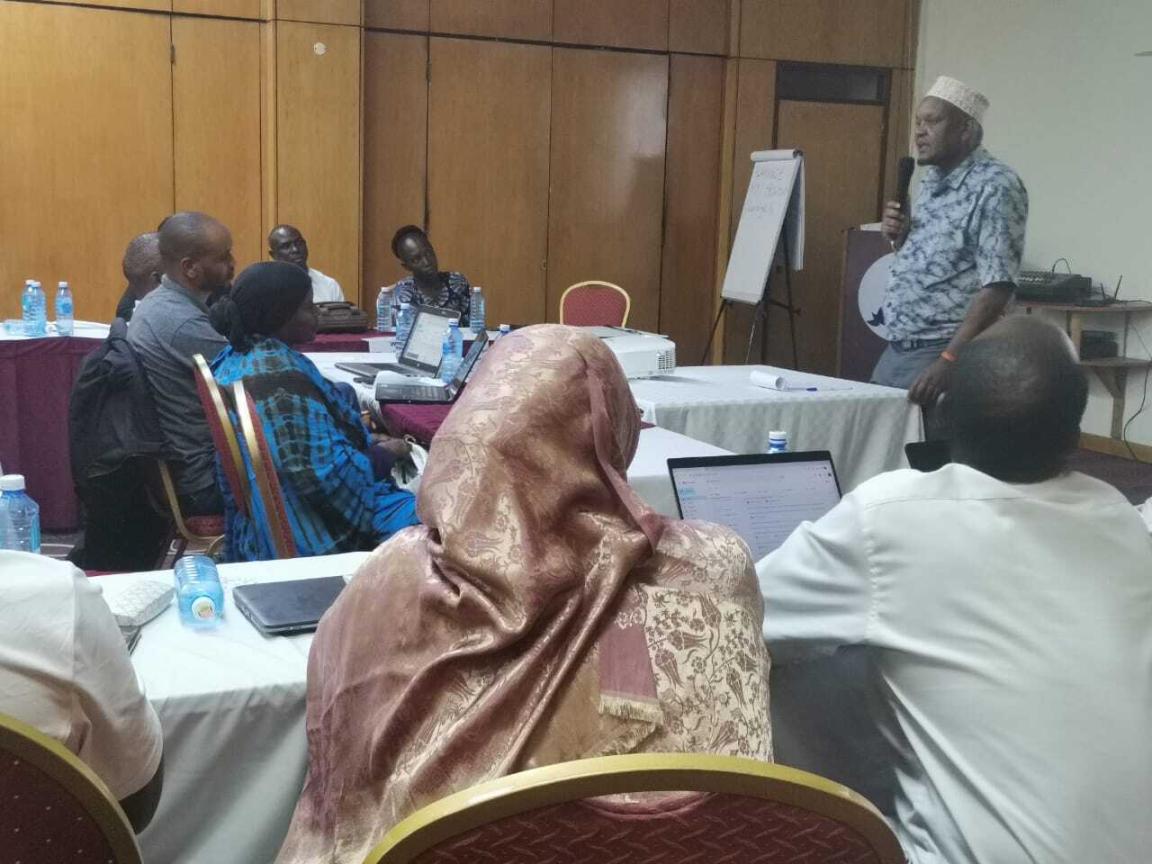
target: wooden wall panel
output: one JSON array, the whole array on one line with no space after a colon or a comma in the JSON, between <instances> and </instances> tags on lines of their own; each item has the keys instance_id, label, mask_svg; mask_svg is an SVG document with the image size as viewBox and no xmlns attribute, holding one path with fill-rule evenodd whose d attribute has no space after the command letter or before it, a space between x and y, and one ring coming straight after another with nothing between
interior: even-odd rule
<instances>
[{"instance_id":1,"label":"wooden wall panel","mask_svg":"<svg viewBox=\"0 0 1152 864\"><path fill-rule=\"evenodd\" d=\"M264 233L261 216L261 145L260 24L256 22L202 18L175 18L171 28L176 61L173 67L175 208L205 211L217 217L232 230L237 270L264 257Z\"/></svg>"},{"instance_id":2,"label":"wooden wall panel","mask_svg":"<svg viewBox=\"0 0 1152 864\"><path fill-rule=\"evenodd\" d=\"M405 274L396 261L390 249L391 238L396 229L407 223L424 225L425 215L428 97L427 75L428 39L423 36L369 32L365 34L364 111L364 200L363 263L366 298L373 307L375 294L382 285L392 284Z\"/></svg>"},{"instance_id":3,"label":"wooden wall panel","mask_svg":"<svg viewBox=\"0 0 1152 864\"><path fill-rule=\"evenodd\" d=\"M807 193L806 202L805 268L792 276L796 299L803 312L798 322L801 368L825 374L836 374L837 340L840 316L840 287L845 229L875 220L883 157L882 153L884 110L880 106L806 102L781 102L779 108L778 147L797 147L805 152ZM774 328L770 360L777 361L787 354L787 343L783 336L783 316L777 316L778 327Z\"/></svg>"},{"instance_id":4,"label":"wooden wall panel","mask_svg":"<svg viewBox=\"0 0 1152 864\"><path fill-rule=\"evenodd\" d=\"M774 122L776 97L775 92L776 64L770 61L750 59L740 59L737 68L736 123L731 175L730 239L734 239L752 170L752 164L749 157L752 152L774 146L775 136ZM728 363L743 363L747 350L747 338L753 319L752 308L742 304L731 304L725 315L725 337L724 360Z\"/></svg>"},{"instance_id":5,"label":"wooden wall panel","mask_svg":"<svg viewBox=\"0 0 1152 864\"><path fill-rule=\"evenodd\" d=\"M742 0L740 56L800 61L897 67L910 65L907 50L909 42L905 30L910 0Z\"/></svg>"},{"instance_id":6,"label":"wooden wall panel","mask_svg":"<svg viewBox=\"0 0 1152 864\"><path fill-rule=\"evenodd\" d=\"M343 26L281 22L277 26L277 167L277 221L295 224L309 240L311 264L339 281L347 298L359 297L361 232L360 29ZM317 43L325 45L323 54L314 50Z\"/></svg>"},{"instance_id":7,"label":"wooden wall panel","mask_svg":"<svg viewBox=\"0 0 1152 864\"><path fill-rule=\"evenodd\" d=\"M896 191L898 164L902 156L913 155L911 137L911 123L913 107L915 73L910 70L895 69L891 74L890 92L885 145L885 160L881 192L885 199Z\"/></svg>"},{"instance_id":8,"label":"wooden wall panel","mask_svg":"<svg viewBox=\"0 0 1152 864\"><path fill-rule=\"evenodd\" d=\"M431 28L432 32L504 37L547 41L552 37L552 0L431 0Z\"/></svg>"},{"instance_id":9,"label":"wooden wall panel","mask_svg":"<svg viewBox=\"0 0 1152 864\"><path fill-rule=\"evenodd\" d=\"M20 317L19 294L25 278L38 278L51 290L57 280L68 279L73 285L78 319L110 320L124 284L120 264L126 244L136 234L153 229L173 206L169 22L166 16L38 4L0 3L0 116L5 120L0 142L0 318Z\"/></svg>"},{"instance_id":10,"label":"wooden wall panel","mask_svg":"<svg viewBox=\"0 0 1152 864\"><path fill-rule=\"evenodd\" d=\"M538 323L546 320L545 260L547 255L549 147L552 51L549 47L438 38L431 39L431 67L428 170L429 186L429 229L443 268L463 271L473 284L485 287L491 323Z\"/></svg>"},{"instance_id":11,"label":"wooden wall panel","mask_svg":"<svg viewBox=\"0 0 1152 864\"><path fill-rule=\"evenodd\" d=\"M662 50L668 49L669 0L554 0L554 37L556 42Z\"/></svg>"},{"instance_id":12,"label":"wooden wall panel","mask_svg":"<svg viewBox=\"0 0 1152 864\"><path fill-rule=\"evenodd\" d=\"M724 61L719 58L673 55L670 70L663 254L659 326L677 345L679 363L692 366L700 362L715 311L713 290L716 268L716 246L721 160Z\"/></svg>"},{"instance_id":13,"label":"wooden wall panel","mask_svg":"<svg viewBox=\"0 0 1152 864\"><path fill-rule=\"evenodd\" d=\"M565 287L576 282L597 278L620 284L632 295L632 325L655 330L658 324L668 68L667 56L557 49L554 54L550 175L548 307L550 320L558 320L558 300Z\"/></svg>"},{"instance_id":14,"label":"wooden wall panel","mask_svg":"<svg viewBox=\"0 0 1152 864\"><path fill-rule=\"evenodd\" d=\"M269 17L269 0L171 0L172 10L177 13L207 15L258 20Z\"/></svg>"},{"instance_id":15,"label":"wooden wall panel","mask_svg":"<svg viewBox=\"0 0 1152 864\"><path fill-rule=\"evenodd\" d=\"M281 20L329 24L360 25L362 21L361 0L276 0L276 19Z\"/></svg>"},{"instance_id":16,"label":"wooden wall panel","mask_svg":"<svg viewBox=\"0 0 1152 864\"><path fill-rule=\"evenodd\" d=\"M430 0L364 0L364 26L369 27L409 30L424 32L428 31L430 12Z\"/></svg>"},{"instance_id":17,"label":"wooden wall panel","mask_svg":"<svg viewBox=\"0 0 1152 864\"><path fill-rule=\"evenodd\" d=\"M726 54L729 40L729 20L731 0L671 0L669 15L669 49L674 52L721 54Z\"/></svg>"},{"instance_id":18,"label":"wooden wall panel","mask_svg":"<svg viewBox=\"0 0 1152 864\"><path fill-rule=\"evenodd\" d=\"M169 12L172 8L172 0L38 0L44 3L66 3L70 5L79 5L105 8Z\"/></svg>"}]
</instances>

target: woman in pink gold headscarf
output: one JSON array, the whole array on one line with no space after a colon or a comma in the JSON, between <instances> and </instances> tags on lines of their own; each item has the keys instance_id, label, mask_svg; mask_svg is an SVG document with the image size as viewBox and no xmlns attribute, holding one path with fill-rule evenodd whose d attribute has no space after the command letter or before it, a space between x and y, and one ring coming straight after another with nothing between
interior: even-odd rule
<instances>
[{"instance_id":1,"label":"woman in pink gold headscarf","mask_svg":"<svg viewBox=\"0 0 1152 864\"><path fill-rule=\"evenodd\" d=\"M493 348L435 438L417 504L423 525L406 529L378 548L321 623L309 657L307 722L310 761L308 776L279 862L359 862L393 825L420 806L484 780L550 763L631 752L701 752L771 759L767 685L769 662L762 640L762 605L749 550L731 531L714 525L663 519L647 507L626 484L625 472L638 444L640 416L618 362L599 339L572 328L542 324L508 335Z\"/></svg>"}]
</instances>

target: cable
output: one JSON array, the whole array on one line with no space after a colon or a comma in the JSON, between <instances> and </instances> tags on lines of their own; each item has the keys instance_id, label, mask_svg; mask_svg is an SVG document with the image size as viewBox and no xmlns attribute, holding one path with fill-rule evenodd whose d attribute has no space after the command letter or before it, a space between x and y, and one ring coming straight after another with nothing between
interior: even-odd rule
<instances>
[{"instance_id":1,"label":"cable","mask_svg":"<svg viewBox=\"0 0 1152 864\"><path fill-rule=\"evenodd\" d=\"M1072 268L1069 260L1065 257L1060 257L1055 260L1050 268L1050 272L1056 273L1056 266L1061 262L1065 263L1067 273L1072 275Z\"/></svg>"},{"instance_id":2,"label":"cable","mask_svg":"<svg viewBox=\"0 0 1152 864\"><path fill-rule=\"evenodd\" d=\"M1128 438L1128 430L1133 421L1147 408L1149 378L1152 371L1152 366L1145 368L1143 387L1143 393L1140 405L1136 412L1125 422L1122 431L1121 439L1133 460L1139 462L1144 462L1136 454ZM1152 353L1143 339L1138 326L1134 331L1150 361L1152 361Z\"/></svg>"}]
</instances>

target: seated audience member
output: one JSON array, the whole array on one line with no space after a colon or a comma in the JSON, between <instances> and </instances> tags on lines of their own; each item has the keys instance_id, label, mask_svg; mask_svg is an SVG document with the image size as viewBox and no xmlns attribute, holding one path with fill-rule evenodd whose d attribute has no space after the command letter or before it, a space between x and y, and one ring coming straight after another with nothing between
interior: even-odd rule
<instances>
[{"instance_id":1,"label":"seated audience member","mask_svg":"<svg viewBox=\"0 0 1152 864\"><path fill-rule=\"evenodd\" d=\"M500 363L484 363L433 441L418 501L424 526L403 532L375 551L325 617L311 648L308 678L309 773L279 862L359 862L395 823L424 804L487 779L569 759L635 752L701 752L771 759L767 683L769 661L760 634L762 607L747 546L730 531L715 525L664 519L649 509L628 486L624 475L639 443L640 417L620 367L602 341L572 328L544 325L518 331L495 346Z\"/></svg>"},{"instance_id":2,"label":"seated audience member","mask_svg":"<svg viewBox=\"0 0 1152 864\"><path fill-rule=\"evenodd\" d=\"M210 216L194 212L180 212L166 218L159 229L159 244L164 270L160 286L140 301L128 330L128 340L142 364L154 395L160 426L172 455L169 460L174 470L177 492L184 515L206 515L221 513L224 506L216 487L213 440L197 393L193 356L199 352L210 362L228 342L209 323L207 302L212 293L226 292L233 275L232 236L226 227Z\"/></svg>"},{"instance_id":3,"label":"seated audience member","mask_svg":"<svg viewBox=\"0 0 1152 864\"><path fill-rule=\"evenodd\" d=\"M130 321L137 303L160 284L163 268L159 247L159 237L155 231L139 235L130 242L125 252L122 264L122 270L127 282L127 286L116 307L115 317Z\"/></svg>"},{"instance_id":4,"label":"seated audience member","mask_svg":"<svg viewBox=\"0 0 1152 864\"><path fill-rule=\"evenodd\" d=\"M417 524L413 494L396 488L389 474L391 459L383 444L372 444L353 394L327 381L308 358L288 345L311 341L317 327L310 280L303 269L280 261L253 265L240 274L229 298L222 299L212 310L212 321L231 343L213 362L214 376L223 388L241 379L257 407L282 489L286 510L300 556L311 556L373 548L401 528ZM259 560L275 557L261 525L237 513L228 490L224 489L229 556L232 560Z\"/></svg>"},{"instance_id":5,"label":"seated audience member","mask_svg":"<svg viewBox=\"0 0 1152 864\"><path fill-rule=\"evenodd\" d=\"M1152 840L1147 811L1152 802L1152 578L1152 543L1138 515L1117 489L1064 467L1077 442L1088 386L1066 335L1047 324L1021 316L997 324L961 351L944 408L951 428L954 463L928 475L909 470L886 473L859 486L824 518L802 526L757 567L766 608L764 636L780 664L850 645L865 649L869 663L858 666L896 772L896 828L912 863L1147 861Z\"/></svg>"},{"instance_id":6,"label":"seated audience member","mask_svg":"<svg viewBox=\"0 0 1152 864\"><path fill-rule=\"evenodd\" d=\"M285 262L302 267L307 271L312 282L314 303L345 301L341 285L334 279L308 265L309 252L307 242L298 229L286 224L275 227L268 236L268 248L270 257L274 260Z\"/></svg>"},{"instance_id":7,"label":"seated audience member","mask_svg":"<svg viewBox=\"0 0 1152 864\"><path fill-rule=\"evenodd\" d=\"M149 825L158 803L163 783L161 726L154 710L141 691L123 637L96 584L71 565L28 553L0 550L0 571L3 575L4 602L0 606L0 712L32 726L70 749L98 775L119 802L137 833Z\"/></svg>"},{"instance_id":8,"label":"seated audience member","mask_svg":"<svg viewBox=\"0 0 1152 864\"><path fill-rule=\"evenodd\" d=\"M403 268L412 274L395 284L395 302L439 307L453 310L460 314L460 327L468 327L469 321L471 286L466 278L460 272L443 272L439 270L437 256L426 233L417 226L409 225L399 229L393 237L391 249Z\"/></svg>"}]
</instances>

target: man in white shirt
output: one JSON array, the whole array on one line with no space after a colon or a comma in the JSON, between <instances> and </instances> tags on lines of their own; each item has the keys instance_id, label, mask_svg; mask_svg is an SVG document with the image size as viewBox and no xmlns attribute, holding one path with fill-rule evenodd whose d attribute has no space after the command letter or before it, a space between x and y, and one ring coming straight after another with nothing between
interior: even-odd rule
<instances>
[{"instance_id":1,"label":"man in white shirt","mask_svg":"<svg viewBox=\"0 0 1152 864\"><path fill-rule=\"evenodd\" d=\"M960 352L946 403L955 463L929 474L900 470L872 478L816 523L806 523L757 567L765 603L765 636L776 663L802 663L805 655L839 653L865 700L840 699L860 725L842 731L841 739L863 741L881 731L895 779L895 827L913 864L1134 862L1149 860L1152 844L1152 543L1136 510L1112 486L1063 468L1077 443L1087 384L1064 334L1047 324L1021 316L999 323ZM829 765L824 773L851 772L855 766ZM836 715L836 693L825 700Z\"/></svg>"},{"instance_id":2,"label":"man in white shirt","mask_svg":"<svg viewBox=\"0 0 1152 864\"><path fill-rule=\"evenodd\" d=\"M0 712L37 728L75 752L103 781L118 800L137 833L145 828L155 812L162 786L162 733L157 715L141 691L121 633L97 586L75 567L40 555L0 550L0 587L4 596L0 608Z\"/></svg>"},{"instance_id":3,"label":"man in white shirt","mask_svg":"<svg viewBox=\"0 0 1152 864\"><path fill-rule=\"evenodd\" d=\"M319 271L308 266L308 244L297 227L285 224L276 227L268 235L269 254L272 259L294 264L307 270L312 282L314 303L345 301L340 284L334 279Z\"/></svg>"}]
</instances>

